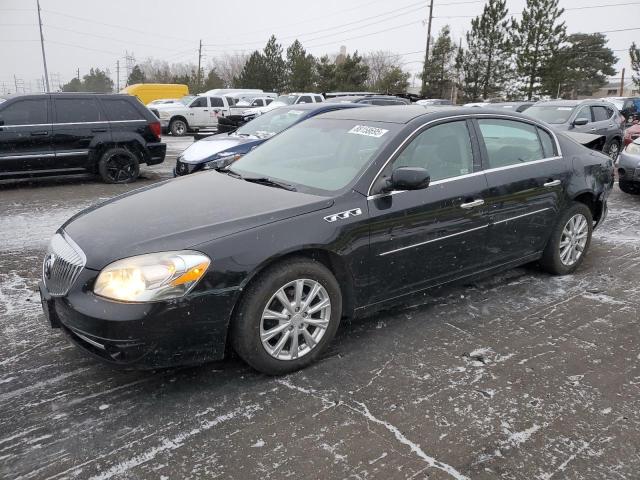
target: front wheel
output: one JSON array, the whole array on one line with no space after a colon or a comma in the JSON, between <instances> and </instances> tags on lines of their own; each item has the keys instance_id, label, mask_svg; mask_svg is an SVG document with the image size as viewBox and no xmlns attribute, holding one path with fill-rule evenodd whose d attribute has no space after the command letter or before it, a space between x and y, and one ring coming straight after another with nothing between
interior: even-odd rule
<instances>
[{"instance_id":1,"label":"front wheel","mask_svg":"<svg viewBox=\"0 0 640 480\"><path fill-rule=\"evenodd\" d=\"M340 320L342 308L342 300L340 288L333 274L323 265L316 261L304 259L296 259L277 264L258 276L245 291L231 326L231 339L234 349L242 359L257 370L270 375L280 375L303 368L317 360L336 333Z\"/></svg>"},{"instance_id":2,"label":"front wheel","mask_svg":"<svg viewBox=\"0 0 640 480\"><path fill-rule=\"evenodd\" d=\"M173 136L183 136L187 133L188 127L185 121L178 119L174 119L176 120L172 120L169 126L169 130Z\"/></svg>"},{"instance_id":3,"label":"front wheel","mask_svg":"<svg viewBox=\"0 0 640 480\"><path fill-rule=\"evenodd\" d=\"M588 207L582 203L574 202L560 217L552 231L551 236L545 248L540 264L548 272L557 275L562 275L573 273L582 263L590 245L593 229L592 213Z\"/></svg>"},{"instance_id":4,"label":"front wheel","mask_svg":"<svg viewBox=\"0 0 640 480\"><path fill-rule=\"evenodd\" d=\"M617 159L620 152L620 140L616 139L613 139L608 146L606 150L606 154L615 162Z\"/></svg>"}]
</instances>

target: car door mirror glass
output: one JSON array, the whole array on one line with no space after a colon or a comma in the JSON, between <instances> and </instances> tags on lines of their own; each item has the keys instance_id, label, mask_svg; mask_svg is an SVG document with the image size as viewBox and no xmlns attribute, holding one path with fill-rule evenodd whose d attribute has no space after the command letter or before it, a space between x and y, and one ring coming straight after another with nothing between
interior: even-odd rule
<instances>
[{"instance_id":1,"label":"car door mirror glass","mask_svg":"<svg viewBox=\"0 0 640 480\"><path fill-rule=\"evenodd\" d=\"M585 125L589 123L589 121L587 118L581 117L580 118L576 118L573 123L574 126L581 126Z\"/></svg>"},{"instance_id":2,"label":"car door mirror glass","mask_svg":"<svg viewBox=\"0 0 640 480\"><path fill-rule=\"evenodd\" d=\"M426 169L419 167L399 167L392 171L391 178L387 181L387 185L384 191L403 190L418 190L428 188L430 181L430 176Z\"/></svg>"}]
</instances>

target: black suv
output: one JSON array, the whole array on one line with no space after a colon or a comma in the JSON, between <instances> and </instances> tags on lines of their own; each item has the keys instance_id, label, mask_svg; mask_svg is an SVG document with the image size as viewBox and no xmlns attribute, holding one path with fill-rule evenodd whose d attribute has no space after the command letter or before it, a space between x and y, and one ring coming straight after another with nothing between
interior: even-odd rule
<instances>
[{"instance_id":1,"label":"black suv","mask_svg":"<svg viewBox=\"0 0 640 480\"><path fill-rule=\"evenodd\" d=\"M83 173L87 172L99 174L106 183L127 183L135 180L139 173L139 164L144 163L151 165L163 163L167 145L161 142L161 128L158 119L134 97L128 95L61 93L52 94L23 95L0 98L0 179Z\"/></svg>"}]
</instances>

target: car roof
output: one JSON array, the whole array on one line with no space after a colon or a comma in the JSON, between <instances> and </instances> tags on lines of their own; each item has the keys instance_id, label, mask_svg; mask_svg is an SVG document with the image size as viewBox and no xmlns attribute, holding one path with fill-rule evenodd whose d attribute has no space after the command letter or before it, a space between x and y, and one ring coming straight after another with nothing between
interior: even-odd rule
<instances>
[{"instance_id":1,"label":"car roof","mask_svg":"<svg viewBox=\"0 0 640 480\"><path fill-rule=\"evenodd\" d=\"M518 118L531 119L523 115L511 111L507 112L497 110L483 109L480 112L478 108L469 107L465 108L456 106L444 106L436 107L416 105L400 105L398 106L373 106L367 108L344 111L329 112L322 115L322 118L326 118L383 122L390 123L405 124L419 117L427 115L434 119L446 117L453 115L472 115L489 114L494 113L498 115L503 115L507 114Z\"/></svg>"},{"instance_id":2,"label":"car roof","mask_svg":"<svg viewBox=\"0 0 640 480\"><path fill-rule=\"evenodd\" d=\"M346 109L355 108L370 107L367 105L352 103L344 103L322 102L320 103L310 103L291 105L280 106L278 109L285 109L303 111L316 114L328 111Z\"/></svg>"}]
</instances>

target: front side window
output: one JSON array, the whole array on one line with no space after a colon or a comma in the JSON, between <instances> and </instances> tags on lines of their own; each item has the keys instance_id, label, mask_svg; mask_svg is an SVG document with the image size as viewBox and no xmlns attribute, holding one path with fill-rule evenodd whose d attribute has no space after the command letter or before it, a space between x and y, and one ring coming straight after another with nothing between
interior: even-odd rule
<instances>
[{"instance_id":1,"label":"front side window","mask_svg":"<svg viewBox=\"0 0 640 480\"><path fill-rule=\"evenodd\" d=\"M196 99L191 103L190 108L198 108L207 107L207 99L204 97L200 97Z\"/></svg>"},{"instance_id":2,"label":"front side window","mask_svg":"<svg viewBox=\"0 0 640 480\"><path fill-rule=\"evenodd\" d=\"M137 110L132 103L124 99L110 98L103 98L102 101L110 121L139 120L145 119L144 118L141 113L137 111Z\"/></svg>"},{"instance_id":3,"label":"front side window","mask_svg":"<svg viewBox=\"0 0 640 480\"><path fill-rule=\"evenodd\" d=\"M587 122L591 122L593 121L593 117L591 112L591 108L588 106L584 106L580 108L579 108L576 114L575 119L580 119L585 118L589 121Z\"/></svg>"},{"instance_id":4,"label":"front side window","mask_svg":"<svg viewBox=\"0 0 640 480\"><path fill-rule=\"evenodd\" d=\"M434 126L424 131L414 138L394 161L393 168L404 167L424 167L430 175L432 181L445 179L467 174L473 172L473 155L470 137L465 121L457 121Z\"/></svg>"},{"instance_id":5,"label":"front side window","mask_svg":"<svg viewBox=\"0 0 640 480\"><path fill-rule=\"evenodd\" d=\"M395 124L358 120L342 120L326 118L313 118L297 124L274 137L233 164L231 169L246 177L266 177L292 184L300 190L310 190L314 193L324 194L342 189L355 179L370 163L396 134L402 126Z\"/></svg>"},{"instance_id":6,"label":"front side window","mask_svg":"<svg viewBox=\"0 0 640 480\"><path fill-rule=\"evenodd\" d=\"M74 123L91 122L106 121L101 112L95 98L83 98L79 99L67 98L54 98L56 114L56 119L57 123Z\"/></svg>"},{"instance_id":7,"label":"front side window","mask_svg":"<svg viewBox=\"0 0 640 480\"><path fill-rule=\"evenodd\" d=\"M311 96L301 96L297 102L295 103L300 104L309 103L313 103Z\"/></svg>"},{"instance_id":8,"label":"front side window","mask_svg":"<svg viewBox=\"0 0 640 480\"><path fill-rule=\"evenodd\" d=\"M4 120L4 125L8 126L13 125L28 125L43 124L47 123L47 100L43 98L41 99L28 99L16 101L0 111L0 119Z\"/></svg>"},{"instance_id":9,"label":"front side window","mask_svg":"<svg viewBox=\"0 0 640 480\"><path fill-rule=\"evenodd\" d=\"M324 102L323 101L323 100L321 96L316 95L315 97L314 95L315 102L318 103Z\"/></svg>"},{"instance_id":10,"label":"front side window","mask_svg":"<svg viewBox=\"0 0 640 480\"><path fill-rule=\"evenodd\" d=\"M535 126L522 122L510 120L486 119L479 119L478 122L487 152L489 164L488 168L495 168L521 164L521 163L543 159L545 155Z\"/></svg>"}]
</instances>

